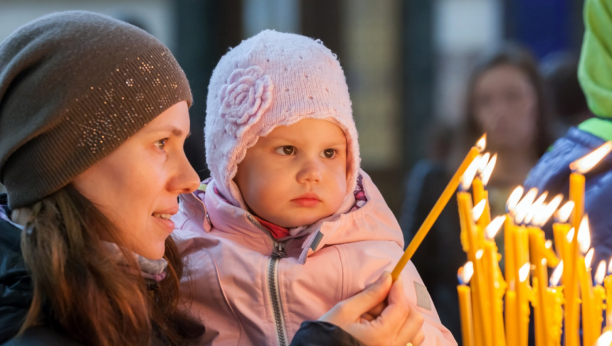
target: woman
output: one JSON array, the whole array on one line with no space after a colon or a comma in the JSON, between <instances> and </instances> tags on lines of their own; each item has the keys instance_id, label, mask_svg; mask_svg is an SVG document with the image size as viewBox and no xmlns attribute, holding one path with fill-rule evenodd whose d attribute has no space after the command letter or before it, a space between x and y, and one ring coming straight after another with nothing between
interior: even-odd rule
<instances>
[{"instance_id":1,"label":"woman","mask_svg":"<svg viewBox=\"0 0 612 346\"><path fill-rule=\"evenodd\" d=\"M20 307L28 309L18 326L19 334L9 345L67 344L120 345L181 345L196 340L203 330L199 322L188 318L180 308L179 284L184 268L171 234L175 227L169 216L178 212L177 196L193 192L199 185L198 177L183 153L184 142L189 133L189 107L192 101L187 79L167 48L142 30L104 16L85 12L65 12L46 16L22 27L0 45L0 179L8 191L8 204L0 215L3 232L0 277L3 286L1 310L17 315ZM338 305L317 322L307 322L293 341L294 345L321 344L370 345L399 344L418 339L421 319L418 313L408 311L400 286L391 284L388 274L360 294ZM15 236L5 234L21 227L21 254L14 244ZM25 267L31 280L31 288L24 274ZM388 306L381 305L389 291ZM2 335L15 334L9 327Z\"/></svg>"},{"instance_id":2,"label":"woman","mask_svg":"<svg viewBox=\"0 0 612 346\"><path fill-rule=\"evenodd\" d=\"M527 50L515 45L505 45L482 59L474 70L469 81L462 131L440 130L434 138L435 142L430 148L439 148L435 157L423 160L416 165L407 181L405 201L400 221L407 243L417 231L468 150L483 134L487 133L487 151L498 154L496 168L487 186L492 215L502 215L505 211L505 203L513 188L522 184L530 170L551 143L548 102L543 81L539 74L535 60ZM460 336L459 313L455 273L467 260L459 242L460 227L456 203L453 198L445 209L419 251L412 260L419 269L436 305L445 306L445 310L439 312L442 323L450 329L459 341ZM503 239L498 238L498 246L503 253ZM445 259L441 263L435 259Z\"/></svg>"}]
</instances>

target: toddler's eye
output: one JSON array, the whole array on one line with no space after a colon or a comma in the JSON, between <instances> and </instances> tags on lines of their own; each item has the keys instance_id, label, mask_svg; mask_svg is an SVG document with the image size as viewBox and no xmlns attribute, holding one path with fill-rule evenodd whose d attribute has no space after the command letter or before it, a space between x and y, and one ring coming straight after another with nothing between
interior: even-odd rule
<instances>
[{"instance_id":1,"label":"toddler's eye","mask_svg":"<svg viewBox=\"0 0 612 346\"><path fill-rule=\"evenodd\" d=\"M295 155L296 151L296 148L293 146L283 146L275 149L275 152L281 155L285 155L287 156L291 155Z\"/></svg>"},{"instance_id":2,"label":"toddler's eye","mask_svg":"<svg viewBox=\"0 0 612 346\"><path fill-rule=\"evenodd\" d=\"M166 143L168 139L166 138L164 139L162 139L155 142L155 144L160 150L164 150L165 148Z\"/></svg>"},{"instance_id":3,"label":"toddler's eye","mask_svg":"<svg viewBox=\"0 0 612 346\"><path fill-rule=\"evenodd\" d=\"M336 155L336 150L334 149L326 149L322 152L322 156L329 159L334 158Z\"/></svg>"}]
</instances>

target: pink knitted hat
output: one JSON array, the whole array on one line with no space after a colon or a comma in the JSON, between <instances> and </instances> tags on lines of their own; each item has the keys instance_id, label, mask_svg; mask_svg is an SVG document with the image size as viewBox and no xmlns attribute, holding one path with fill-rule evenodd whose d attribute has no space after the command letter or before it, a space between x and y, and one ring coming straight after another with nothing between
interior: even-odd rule
<instances>
[{"instance_id":1,"label":"pink knitted hat","mask_svg":"<svg viewBox=\"0 0 612 346\"><path fill-rule=\"evenodd\" d=\"M233 181L237 171L237 165L244 159L247 149L254 146L260 136L265 136L278 126L292 124L306 118L328 119L342 128L347 138L347 191L351 194L355 187L360 161L356 127L352 115L351 103L343 71L335 55L320 42L300 35L266 30L244 41L221 58L212 75L208 90L205 141L207 164L220 192L236 206L246 207L238 187Z\"/></svg>"}]
</instances>

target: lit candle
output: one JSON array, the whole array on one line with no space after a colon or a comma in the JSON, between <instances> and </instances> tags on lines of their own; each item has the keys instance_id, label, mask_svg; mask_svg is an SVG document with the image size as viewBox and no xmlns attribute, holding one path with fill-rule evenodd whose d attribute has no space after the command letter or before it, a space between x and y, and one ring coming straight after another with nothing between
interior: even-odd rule
<instances>
[{"instance_id":1,"label":"lit candle","mask_svg":"<svg viewBox=\"0 0 612 346\"><path fill-rule=\"evenodd\" d=\"M474 203L476 205L482 201L485 201L484 210L482 216L477 220L477 224L482 230L491 222L490 205L488 197L488 192L484 188L487 184L490 178L497 160L497 155L494 155L489 161L489 153L485 153L480 160L480 164L478 170L479 175L475 178L472 184L472 187Z\"/></svg>"},{"instance_id":2,"label":"lit candle","mask_svg":"<svg viewBox=\"0 0 612 346\"><path fill-rule=\"evenodd\" d=\"M594 333L597 338L600 336L602 327L603 318L602 314L602 310L605 309L604 301L606 293L602 285L604 278L606 270L606 263L602 260L598 266L596 273L595 278L596 285L593 290L594 300L593 321Z\"/></svg>"},{"instance_id":3,"label":"lit candle","mask_svg":"<svg viewBox=\"0 0 612 346\"><path fill-rule=\"evenodd\" d=\"M484 252L478 245L483 243L478 238L478 231L473 219L474 215L474 211L472 207L472 199L470 193L459 191L457 195L461 227L468 241L468 260L474 263L474 273L471 282L474 321L475 343L479 345L491 345L491 334L490 301L490 297L488 289L486 285L484 268L482 259Z\"/></svg>"},{"instance_id":4,"label":"lit candle","mask_svg":"<svg viewBox=\"0 0 612 346\"><path fill-rule=\"evenodd\" d=\"M469 286L467 286L473 274L473 262L468 262L464 267L460 268L458 273L459 283L457 287L459 299L460 313L463 345L470 346L475 346L474 328L473 321L472 306L471 291Z\"/></svg>"},{"instance_id":5,"label":"lit candle","mask_svg":"<svg viewBox=\"0 0 612 346\"><path fill-rule=\"evenodd\" d=\"M484 257L485 269L489 275L487 282L491 299L490 304L491 314L492 336L493 345L504 345L505 338L505 334L503 322L503 305L502 301L506 288L506 284L504 281L499 268L499 256L494 239L501 226L505 222L505 217L496 217L487 227L485 232L486 238L484 242Z\"/></svg>"},{"instance_id":6,"label":"lit candle","mask_svg":"<svg viewBox=\"0 0 612 346\"><path fill-rule=\"evenodd\" d=\"M506 336L507 346L518 346L518 337L517 332L518 328L517 325L518 321L517 317L517 313L516 290L508 290L505 297L506 303L505 319L506 331L507 331Z\"/></svg>"},{"instance_id":7,"label":"lit candle","mask_svg":"<svg viewBox=\"0 0 612 346\"><path fill-rule=\"evenodd\" d=\"M434 206L413 238L395 267L392 272L393 281L397 280L402 270L409 261L431 228L459 185L462 177L466 171L473 163L478 156L481 151L483 151L486 145L486 135L484 135L468 153L466 157L458 169L453 176L440 197Z\"/></svg>"},{"instance_id":8,"label":"lit candle","mask_svg":"<svg viewBox=\"0 0 612 346\"><path fill-rule=\"evenodd\" d=\"M514 240L515 235L514 234L516 226L514 223L514 217L515 209L523 193L523 188L519 185L511 194L507 202L507 208L508 212L504 226L504 236L505 258L505 277L508 284L512 286L515 280L516 265L515 261Z\"/></svg>"},{"instance_id":9,"label":"lit candle","mask_svg":"<svg viewBox=\"0 0 612 346\"><path fill-rule=\"evenodd\" d=\"M528 282L530 267L530 263L526 262L519 270L518 275L518 281L516 297L517 297L518 337L518 341L517 345L526 346L528 345L528 331L530 310L529 307L529 301L531 297L531 291ZM510 334L513 331L509 331Z\"/></svg>"},{"instance_id":10,"label":"lit candle","mask_svg":"<svg viewBox=\"0 0 612 346\"><path fill-rule=\"evenodd\" d=\"M582 219L582 215L584 211L584 201L585 179L584 174L591 169L612 150L612 142L606 142L606 143L582 158L569 165L571 170L569 194L570 200L574 202L574 207L571 219L571 223L575 229L579 229L579 224ZM572 284L566 284L566 331L565 335L566 346L578 346L578 310L577 281L576 281L578 266L574 265L572 269L568 272L567 282ZM572 260L567 262L576 263L578 256L578 248L577 231L570 245L570 255Z\"/></svg>"},{"instance_id":11,"label":"lit candle","mask_svg":"<svg viewBox=\"0 0 612 346\"><path fill-rule=\"evenodd\" d=\"M546 248L544 234L542 230L536 226L547 223L543 214L548 214L550 209L544 202L547 195L545 192L531 207L525 222L532 224L527 228L529 239L529 245L530 257L534 268L533 287L536 294L536 299L534 303L535 331L536 346L548 345L548 336L546 332L547 321L545 299L548 277L546 268L547 260L547 253L552 251Z\"/></svg>"},{"instance_id":12,"label":"lit candle","mask_svg":"<svg viewBox=\"0 0 612 346\"><path fill-rule=\"evenodd\" d=\"M528 339L529 315L530 315L529 302L531 294L528 277L530 272L529 257L529 235L526 227L522 225L515 228L513 245L515 254L515 270L518 270L514 277L519 279L516 285L516 293L518 321L518 345L527 345ZM526 193L524 197L520 200L515 209L516 211L515 221L517 225L523 223L529 214L530 208L533 205L538 192L534 187Z\"/></svg>"},{"instance_id":13,"label":"lit candle","mask_svg":"<svg viewBox=\"0 0 612 346\"><path fill-rule=\"evenodd\" d=\"M566 238L568 233L571 228L571 225L567 223L568 220L573 209L574 204L572 201L568 201L557 211L555 219L555 223L553 223L553 230L555 246L556 251L558 256L567 263L569 260L565 254L569 251Z\"/></svg>"},{"instance_id":14,"label":"lit candle","mask_svg":"<svg viewBox=\"0 0 612 346\"><path fill-rule=\"evenodd\" d=\"M518 186L511 194L507 202L506 208L508 212L504 225L505 266L505 276L508 287L505 297L505 318L506 342L508 346L517 346L518 338L516 333L518 320L517 309L516 289L517 283L516 276L517 268L515 248L516 232L517 227L514 222L514 218L515 210L522 196L524 191L522 187Z\"/></svg>"},{"instance_id":15,"label":"lit candle","mask_svg":"<svg viewBox=\"0 0 612 346\"><path fill-rule=\"evenodd\" d=\"M593 332L593 328L594 322L592 321L593 315L594 304L592 283L590 266L593 256L593 249L590 249L585 257L579 256L577 263L578 279L579 277L580 284L582 307L583 345L592 345L596 342L596 338Z\"/></svg>"},{"instance_id":16,"label":"lit candle","mask_svg":"<svg viewBox=\"0 0 612 346\"><path fill-rule=\"evenodd\" d=\"M604 280L604 285L606 293L606 327L612 328L612 275L607 275ZM609 262L608 269L608 274L612 274L612 257Z\"/></svg>"},{"instance_id":17,"label":"lit candle","mask_svg":"<svg viewBox=\"0 0 612 346\"><path fill-rule=\"evenodd\" d=\"M548 345L553 346L558 346L561 344L561 340L563 317L563 310L562 305L564 304L563 291L563 286L557 286L562 275L563 271L563 262L562 260L554 270L550 280L550 287L546 291L546 298L545 305L551 309L548 313L550 317L549 325L547 325Z\"/></svg>"}]
</instances>

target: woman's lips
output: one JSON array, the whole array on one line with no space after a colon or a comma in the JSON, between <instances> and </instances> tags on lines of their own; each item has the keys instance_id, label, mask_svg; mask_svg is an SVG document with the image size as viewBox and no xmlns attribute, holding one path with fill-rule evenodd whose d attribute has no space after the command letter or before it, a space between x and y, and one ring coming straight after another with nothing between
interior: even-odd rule
<instances>
[{"instance_id":1,"label":"woman's lips","mask_svg":"<svg viewBox=\"0 0 612 346\"><path fill-rule=\"evenodd\" d=\"M296 198L291 200L293 202L302 207L314 207L318 205L321 202L318 196L314 193L306 193Z\"/></svg>"}]
</instances>

